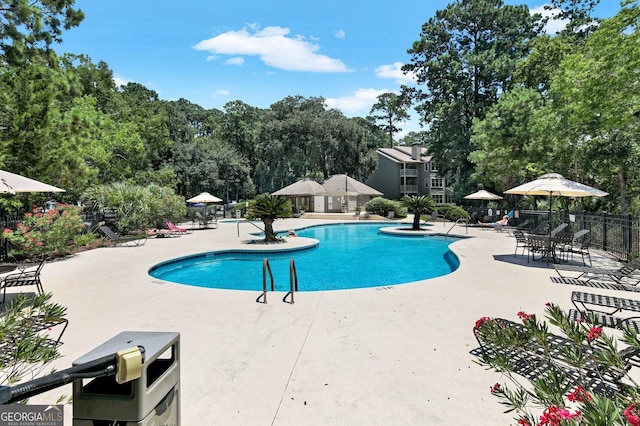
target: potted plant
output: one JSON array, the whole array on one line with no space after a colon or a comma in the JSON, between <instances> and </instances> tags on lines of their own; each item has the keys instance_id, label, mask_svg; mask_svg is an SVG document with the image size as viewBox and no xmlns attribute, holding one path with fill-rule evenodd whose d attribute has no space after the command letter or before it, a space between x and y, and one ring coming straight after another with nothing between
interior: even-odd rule
<instances>
[{"instance_id":1,"label":"potted plant","mask_svg":"<svg viewBox=\"0 0 640 426\"><path fill-rule=\"evenodd\" d=\"M307 205L304 205L304 204L300 206L300 214L304 214L305 213L307 209Z\"/></svg>"},{"instance_id":2,"label":"potted plant","mask_svg":"<svg viewBox=\"0 0 640 426\"><path fill-rule=\"evenodd\" d=\"M355 207L355 215L358 216L360 215L361 209L360 207Z\"/></svg>"}]
</instances>

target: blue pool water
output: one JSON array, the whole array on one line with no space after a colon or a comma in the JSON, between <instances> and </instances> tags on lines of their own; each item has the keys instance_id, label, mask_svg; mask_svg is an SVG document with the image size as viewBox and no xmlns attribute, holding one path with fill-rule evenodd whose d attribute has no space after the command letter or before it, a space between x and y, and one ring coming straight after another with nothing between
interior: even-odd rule
<instances>
[{"instance_id":1,"label":"blue pool water","mask_svg":"<svg viewBox=\"0 0 640 426\"><path fill-rule=\"evenodd\" d=\"M270 252L223 251L206 253L161 263L150 268L150 276L167 281L201 287L261 291L263 263L265 257L269 259L277 291L288 291L290 258L294 258L299 284L299 291L312 291L371 287L401 284L446 275L457 269L460 260L449 250L449 244L457 239L438 236L399 236L379 233L379 229L385 225L379 224L348 224L315 226L297 230L298 236L314 238L320 241L316 247L282 253ZM275 250L286 248L286 244L274 246Z\"/></svg>"}]
</instances>

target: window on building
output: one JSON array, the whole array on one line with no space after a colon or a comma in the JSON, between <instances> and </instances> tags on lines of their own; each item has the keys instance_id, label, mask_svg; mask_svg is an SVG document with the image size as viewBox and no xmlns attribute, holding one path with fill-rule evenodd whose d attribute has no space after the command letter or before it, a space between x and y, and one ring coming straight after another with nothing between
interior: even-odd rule
<instances>
[{"instance_id":1,"label":"window on building","mask_svg":"<svg viewBox=\"0 0 640 426\"><path fill-rule=\"evenodd\" d=\"M436 203L437 204L443 204L443 195L441 194L433 194L432 197Z\"/></svg>"},{"instance_id":2,"label":"window on building","mask_svg":"<svg viewBox=\"0 0 640 426\"><path fill-rule=\"evenodd\" d=\"M437 172L438 170L437 166L434 164L436 163L430 162L430 167L432 172Z\"/></svg>"},{"instance_id":3,"label":"window on building","mask_svg":"<svg viewBox=\"0 0 640 426\"><path fill-rule=\"evenodd\" d=\"M431 188L443 188L443 179L441 178L431 178Z\"/></svg>"}]
</instances>

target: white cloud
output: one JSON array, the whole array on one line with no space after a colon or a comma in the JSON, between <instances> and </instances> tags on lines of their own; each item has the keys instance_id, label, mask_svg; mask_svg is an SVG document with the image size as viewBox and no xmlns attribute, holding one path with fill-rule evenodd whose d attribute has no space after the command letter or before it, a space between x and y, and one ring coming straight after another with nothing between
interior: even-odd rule
<instances>
[{"instance_id":1,"label":"white cloud","mask_svg":"<svg viewBox=\"0 0 640 426\"><path fill-rule=\"evenodd\" d=\"M341 39L344 39L346 36L346 34L344 30L338 30L334 32L334 37Z\"/></svg>"},{"instance_id":2,"label":"white cloud","mask_svg":"<svg viewBox=\"0 0 640 426\"><path fill-rule=\"evenodd\" d=\"M124 86L133 81L131 80L129 80L114 74L113 79L113 80L116 85L116 87Z\"/></svg>"},{"instance_id":3,"label":"white cloud","mask_svg":"<svg viewBox=\"0 0 640 426\"><path fill-rule=\"evenodd\" d=\"M398 84L408 84L415 83L416 79L413 73L410 72L405 74L401 69L404 64L400 62L396 62L391 65L382 65L376 68L375 71L376 75L381 78L391 79L395 79Z\"/></svg>"},{"instance_id":4,"label":"white cloud","mask_svg":"<svg viewBox=\"0 0 640 426\"><path fill-rule=\"evenodd\" d=\"M244 58L240 57L233 57L235 58L231 58L226 61L225 60L225 64L230 65L236 65L240 66L244 64L245 61Z\"/></svg>"},{"instance_id":5,"label":"white cloud","mask_svg":"<svg viewBox=\"0 0 640 426\"><path fill-rule=\"evenodd\" d=\"M346 72L350 71L342 61L317 53L321 49L318 44L308 42L301 36L289 36L290 29L276 26L271 26L260 29L254 24L245 26L242 30L225 32L212 38L201 41L195 45L194 49L208 52L213 55L258 56L267 66L292 71L323 72Z\"/></svg>"},{"instance_id":6,"label":"white cloud","mask_svg":"<svg viewBox=\"0 0 640 426\"><path fill-rule=\"evenodd\" d=\"M356 90L353 94L338 98L327 98L326 103L329 108L335 108L341 110L346 116L356 115L367 116L371 108L377 101L377 96L389 90L379 90L368 88L362 88Z\"/></svg>"},{"instance_id":7,"label":"white cloud","mask_svg":"<svg viewBox=\"0 0 640 426\"><path fill-rule=\"evenodd\" d=\"M229 96L231 92L229 90L223 89L218 89L213 92L211 96L212 98L223 97Z\"/></svg>"},{"instance_id":8,"label":"white cloud","mask_svg":"<svg viewBox=\"0 0 640 426\"><path fill-rule=\"evenodd\" d=\"M567 20L551 19L553 15L561 11L556 8L550 10L546 10L544 5L533 8L529 10L531 14L539 14L550 19L547 24L545 26L544 31L548 34L553 35L564 29L569 21Z\"/></svg>"}]
</instances>

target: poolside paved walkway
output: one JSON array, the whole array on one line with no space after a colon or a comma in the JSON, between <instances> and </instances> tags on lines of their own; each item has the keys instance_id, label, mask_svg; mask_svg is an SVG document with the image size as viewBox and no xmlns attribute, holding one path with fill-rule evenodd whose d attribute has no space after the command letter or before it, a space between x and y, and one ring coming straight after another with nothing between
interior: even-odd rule
<instances>
[{"instance_id":1,"label":"poolside paved walkway","mask_svg":"<svg viewBox=\"0 0 640 426\"><path fill-rule=\"evenodd\" d=\"M221 222L218 229L200 230L178 238L149 239L143 247L102 248L82 253L65 260L48 263L43 270L44 290L53 292L55 301L67 306L70 324L64 336L63 358L55 363L58 369L70 367L72 362L122 331L178 331L181 335L181 371L180 390L182 426L221 425L494 425L511 423L511 417L489 392L490 385L503 381L499 375L476 365L470 351L476 347L471 327L480 316L498 316L517 320L516 313L521 310L541 316L548 300L569 309L572 287L550 283L554 271L543 262L527 263L525 256L514 257L515 239L504 232L469 227L468 238L453 243L451 248L460 257L461 267L449 276L391 287L305 293L297 293L294 305L281 302L282 294L269 294L269 304L255 303L261 288L261 272L257 272L255 293L190 287L158 281L146 274L152 264L178 256L242 245L256 229L247 223ZM275 226L279 231L328 221L301 219L276 220ZM70 385L33 398L32 403L53 403L62 393L71 394ZM420 253L407 253L406 264L397 267L420 267ZM435 223L433 230L445 233L452 224ZM64 425L71 425L72 410L67 406ZM454 232L465 235L465 228L456 226Z\"/></svg>"}]
</instances>

